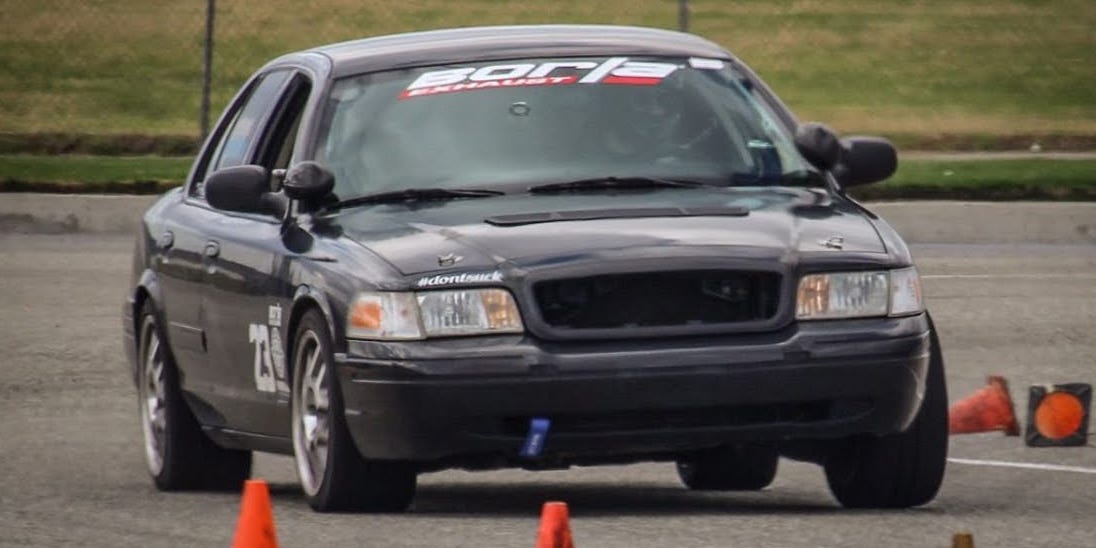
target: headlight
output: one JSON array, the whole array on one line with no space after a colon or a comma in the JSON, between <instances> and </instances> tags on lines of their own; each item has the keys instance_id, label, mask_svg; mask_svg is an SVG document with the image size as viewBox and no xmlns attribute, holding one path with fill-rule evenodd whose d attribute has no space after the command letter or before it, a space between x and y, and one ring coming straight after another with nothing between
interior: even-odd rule
<instances>
[{"instance_id":1,"label":"headlight","mask_svg":"<svg viewBox=\"0 0 1096 548\"><path fill-rule=\"evenodd\" d=\"M910 267L903 269L890 271L890 280L891 290L889 315L894 316L918 314L924 310L921 281L915 267Z\"/></svg>"},{"instance_id":2,"label":"headlight","mask_svg":"<svg viewBox=\"0 0 1096 548\"><path fill-rule=\"evenodd\" d=\"M914 267L899 270L838 273L811 274L801 278L798 288L796 318L802 320L849 318L879 316L899 316L919 313L923 310L920 280Z\"/></svg>"},{"instance_id":3,"label":"headlight","mask_svg":"<svg viewBox=\"0 0 1096 548\"><path fill-rule=\"evenodd\" d=\"M417 304L413 293L383 292L360 293L349 308L347 323L347 338L392 340L410 340L424 338Z\"/></svg>"},{"instance_id":4,"label":"headlight","mask_svg":"<svg viewBox=\"0 0 1096 548\"><path fill-rule=\"evenodd\" d=\"M523 332L523 326L518 309L510 293L503 289L470 289L449 291L405 292L371 292L359 294L348 312L347 337L354 338L388 340L410 340L434 337Z\"/></svg>"}]
</instances>

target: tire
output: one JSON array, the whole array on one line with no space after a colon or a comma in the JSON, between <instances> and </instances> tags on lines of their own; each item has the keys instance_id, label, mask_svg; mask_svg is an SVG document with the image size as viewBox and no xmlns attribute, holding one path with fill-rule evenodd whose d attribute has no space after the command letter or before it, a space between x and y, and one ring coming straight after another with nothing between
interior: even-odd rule
<instances>
[{"instance_id":1,"label":"tire","mask_svg":"<svg viewBox=\"0 0 1096 548\"><path fill-rule=\"evenodd\" d=\"M684 485L691 490L714 491L741 490L759 490L769 485L775 477L779 456L775 448L770 446L740 445L736 446L723 446L699 451L679 460L677 464L678 475Z\"/></svg>"},{"instance_id":2,"label":"tire","mask_svg":"<svg viewBox=\"0 0 1096 548\"><path fill-rule=\"evenodd\" d=\"M907 508L926 504L934 498L942 482L946 466L948 442L947 393L942 354L938 338L930 318L930 334L931 351L926 383L926 392L917 417L905 432L879 437L859 437L846 440L827 456L824 466L829 487L833 495L843 506L851 508Z\"/></svg>"},{"instance_id":3,"label":"tire","mask_svg":"<svg viewBox=\"0 0 1096 548\"><path fill-rule=\"evenodd\" d=\"M162 330L150 306L146 303L142 308L141 315L137 376L139 414L143 435L145 459L148 471L156 487L162 491L196 490L239 491L250 474L252 460L250 451L224 449L218 446L205 435L183 398L179 382L179 375Z\"/></svg>"},{"instance_id":4,"label":"tire","mask_svg":"<svg viewBox=\"0 0 1096 548\"><path fill-rule=\"evenodd\" d=\"M293 380L292 397L292 433L295 462L302 488L309 504L316 511L400 512L406 510L414 497L417 477L415 468L408 463L363 459L355 446L345 420L341 393L338 388L329 333L325 321L317 311L311 310L304 314L294 336L292 367Z\"/></svg>"}]
</instances>

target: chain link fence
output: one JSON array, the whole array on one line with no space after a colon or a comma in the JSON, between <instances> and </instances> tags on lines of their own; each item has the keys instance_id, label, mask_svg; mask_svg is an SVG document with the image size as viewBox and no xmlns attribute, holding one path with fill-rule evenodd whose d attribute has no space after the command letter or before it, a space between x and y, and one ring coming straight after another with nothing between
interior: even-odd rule
<instances>
[{"instance_id":1,"label":"chain link fence","mask_svg":"<svg viewBox=\"0 0 1096 548\"><path fill-rule=\"evenodd\" d=\"M628 2L626 12L608 13L599 3L574 0L543 2L492 0L316 0L309 3L281 0L0 0L4 28L0 29L0 136L87 135L177 136L196 140L244 81L256 68L279 54L318 45L368 36L434 28L496 24L549 23L592 23L629 24L673 28L686 23L688 0L635 0Z\"/></svg>"},{"instance_id":2,"label":"chain link fence","mask_svg":"<svg viewBox=\"0 0 1096 548\"><path fill-rule=\"evenodd\" d=\"M156 151L136 145L170 138L181 144L168 152L192 148L203 130L203 120L213 121L242 83L256 68L279 54L343 40L425 29L502 24L577 23L619 24L690 30L725 46L744 58L803 119L821 119L847 131L930 137L945 143L953 135L999 140L1010 135L1096 136L1096 94L1092 68L1096 58L1096 4L1090 0L1058 0L1049 3L1024 0L919 0L915 2L879 2L864 0L439 0L213 0L0 0L0 153L41 150L108 152L114 147L18 147L36 139L125 137L124 151Z\"/></svg>"}]
</instances>

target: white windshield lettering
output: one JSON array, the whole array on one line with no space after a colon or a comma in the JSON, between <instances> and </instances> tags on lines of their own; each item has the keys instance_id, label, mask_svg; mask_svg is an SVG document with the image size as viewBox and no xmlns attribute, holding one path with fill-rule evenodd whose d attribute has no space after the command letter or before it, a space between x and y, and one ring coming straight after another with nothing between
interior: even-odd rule
<instances>
[{"instance_id":1,"label":"white windshield lettering","mask_svg":"<svg viewBox=\"0 0 1096 548\"><path fill-rule=\"evenodd\" d=\"M464 81L466 77L476 70L473 68L458 68L439 71L435 71L427 72L419 76L407 89L411 90L426 87L438 86L458 83Z\"/></svg>"},{"instance_id":2,"label":"white windshield lettering","mask_svg":"<svg viewBox=\"0 0 1096 548\"><path fill-rule=\"evenodd\" d=\"M510 65L499 65L483 67L477 70L469 76L469 80L474 81L482 81L501 80L522 77L534 69L535 65L531 64L512 64Z\"/></svg>"},{"instance_id":3,"label":"white windshield lettering","mask_svg":"<svg viewBox=\"0 0 1096 548\"><path fill-rule=\"evenodd\" d=\"M579 61L575 62L551 62L543 63L526 76L533 78L549 76L554 70L565 68L572 68L578 70L586 70L596 68L598 63L588 61Z\"/></svg>"}]
</instances>

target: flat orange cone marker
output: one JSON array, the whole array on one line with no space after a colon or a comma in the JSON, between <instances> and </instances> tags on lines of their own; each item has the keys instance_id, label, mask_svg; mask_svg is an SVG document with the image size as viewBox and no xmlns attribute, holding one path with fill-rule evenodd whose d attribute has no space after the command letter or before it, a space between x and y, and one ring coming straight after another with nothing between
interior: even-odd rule
<instances>
[{"instance_id":1,"label":"flat orange cone marker","mask_svg":"<svg viewBox=\"0 0 1096 548\"><path fill-rule=\"evenodd\" d=\"M989 376L987 380L987 385L970 396L954 404L949 410L949 434L975 433L1002 430L1009 436L1018 436L1020 432L1012 401L1009 395L1007 381L1001 376Z\"/></svg>"},{"instance_id":2,"label":"flat orange cone marker","mask_svg":"<svg viewBox=\"0 0 1096 548\"><path fill-rule=\"evenodd\" d=\"M974 542L973 535L968 532L958 532L953 535L952 548L974 548Z\"/></svg>"},{"instance_id":3,"label":"flat orange cone marker","mask_svg":"<svg viewBox=\"0 0 1096 548\"><path fill-rule=\"evenodd\" d=\"M232 546L236 548L274 548L278 546L274 525L268 485L264 480L245 480L238 523Z\"/></svg>"},{"instance_id":4,"label":"flat orange cone marker","mask_svg":"<svg viewBox=\"0 0 1096 548\"><path fill-rule=\"evenodd\" d=\"M1039 447L1056 446L1083 446L1087 444L1087 438L1092 389L1090 384L1071 383L1051 386L1031 386L1029 392L1029 410L1025 436L1025 443L1029 446Z\"/></svg>"},{"instance_id":5,"label":"flat orange cone marker","mask_svg":"<svg viewBox=\"0 0 1096 548\"><path fill-rule=\"evenodd\" d=\"M575 548L569 524L569 511L566 502L546 502L543 506L537 539L536 548Z\"/></svg>"}]
</instances>

